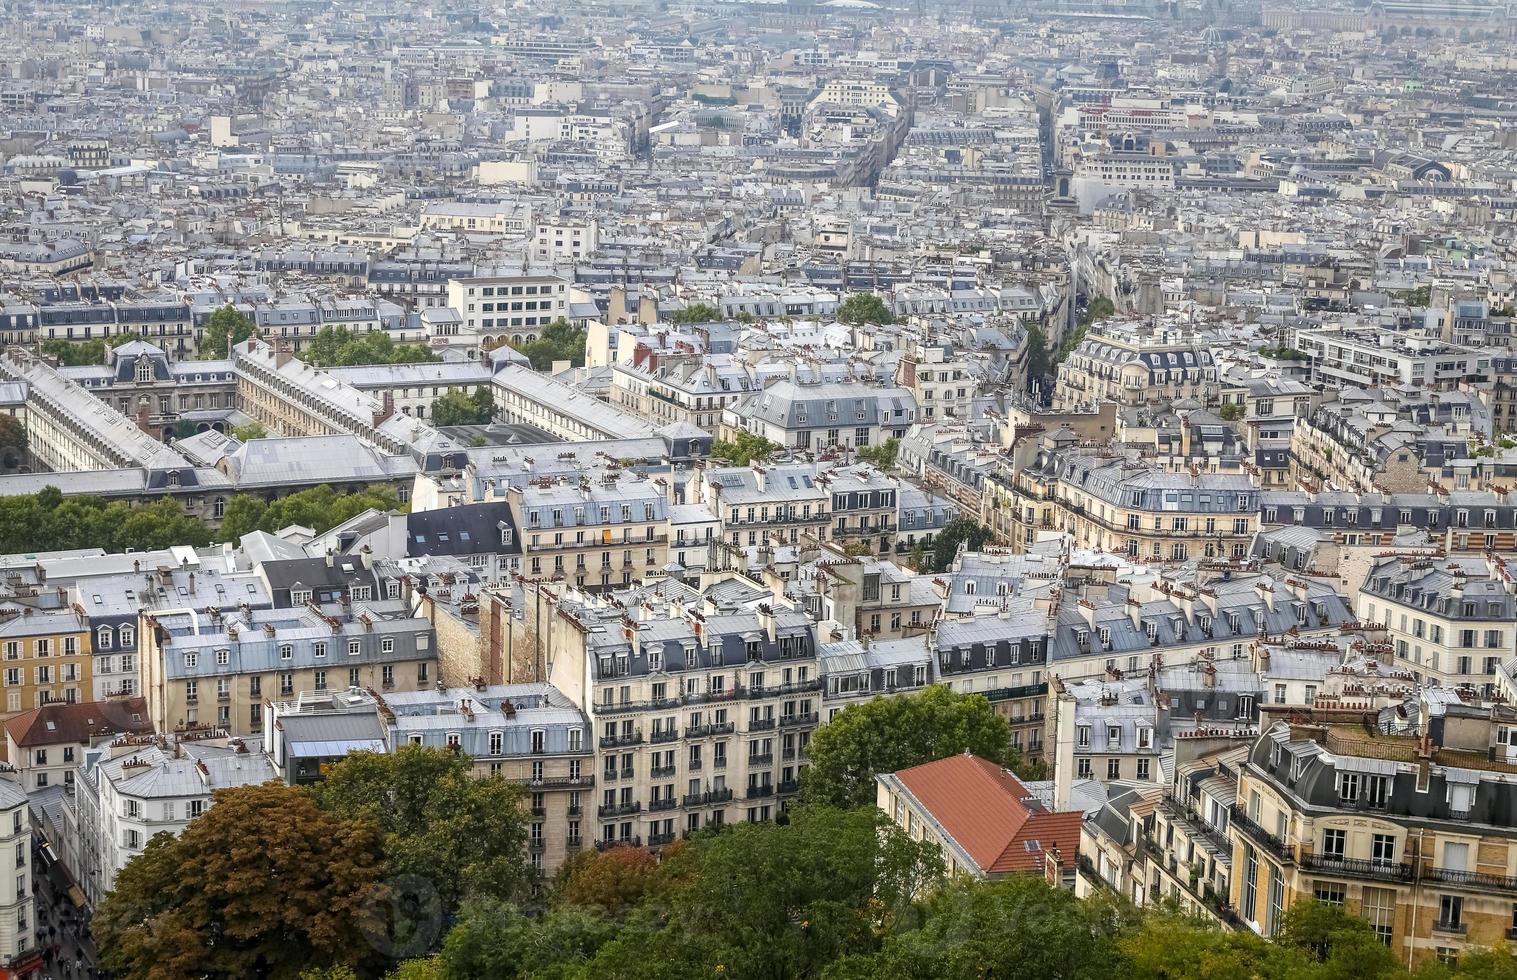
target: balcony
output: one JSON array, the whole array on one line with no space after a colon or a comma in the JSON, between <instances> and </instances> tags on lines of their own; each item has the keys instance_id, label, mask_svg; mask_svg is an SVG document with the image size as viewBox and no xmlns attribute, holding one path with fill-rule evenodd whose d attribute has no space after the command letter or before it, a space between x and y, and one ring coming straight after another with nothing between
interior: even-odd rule
<instances>
[{"instance_id":1,"label":"balcony","mask_svg":"<svg viewBox=\"0 0 1517 980\"><path fill-rule=\"evenodd\" d=\"M653 778L663 778L672 777L676 771L676 767L672 765L667 766L655 766L650 769L650 776Z\"/></svg>"},{"instance_id":2,"label":"balcony","mask_svg":"<svg viewBox=\"0 0 1517 980\"><path fill-rule=\"evenodd\" d=\"M701 806L726 803L733 798L733 791L729 789L720 789L697 794L686 794L683 798L682 802L685 807Z\"/></svg>"},{"instance_id":3,"label":"balcony","mask_svg":"<svg viewBox=\"0 0 1517 980\"><path fill-rule=\"evenodd\" d=\"M991 702L1043 696L1047 693L1047 683L1042 683L1015 687L1005 687L988 690L983 694Z\"/></svg>"},{"instance_id":4,"label":"balcony","mask_svg":"<svg viewBox=\"0 0 1517 980\"><path fill-rule=\"evenodd\" d=\"M783 780L777 784L777 792L782 795L799 792L800 788L799 782L795 780Z\"/></svg>"},{"instance_id":5,"label":"balcony","mask_svg":"<svg viewBox=\"0 0 1517 980\"><path fill-rule=\"evenodd\" d=\"M748 756L748 765L751 767L766 766L772 765L774 760L773 752L764 754L752 755Z\"/></svg>"},{"instance_id":6,"label":"balcony","mask_svg":"<svg viewBox=\"0 0 1517 980\"><path fill-rule=\"evenodd\" d=\"M816 724L818 717L815 712L807 712L809 713L782 716L780 722L781 726L789 727L793 726L810 725Z\"/></svg>"},{"instance_id":7,"label":"balcony","mask_svg":"<svg viewBox=\"0 0 1517 980\"><path fill-rule=\"evenodd\" d=\"M1435 920L1431 927L1434 932L1462 936L1467 934L1468 927L1467 923L1459 922L1451 922L1439 920Z\"/></svg>"},{"instance_id":8,"label":"balcony","mask_svg":"<svg viewBox=\"0 0 1517 980\"><path fill-rule=\"evenodd\" d=\"M774 730L777 724L775 718L762 718L760 719L753 719L748 722L747 729L748 732L753 732Z\"/></svg>"},{"instance_id":9,"label":"balcony","mask_svg":"<svg viewBox=\"0 0 1517 980\"><path fill-rule=\"evenodd\" d=\"M648 809L652 812L661 812L671 810L676 808L678 804L675 798L671 797L661 799L657 799L650 802Z\"/></svg>"},{"instance_id":10,"label":"balcony","mask_svg":"<svg viewBox=\"0 0 1517 980\"><path fill-rule=\"evenodd\" d=\"M1285 863L1294 863L1294 858L1287 844L1277 837L1265 830L1249 818L1242 807L1233 806L1231 823L1252 840L1279 860Z\"/></svg>"},{"instance_id":11,"label":"balcony","mask_svg":"<svg viewBox=\"0 0 1517 980\"><path fill-rule=\"evenodd\" d=\"M1427 879L1462 888L1517 893L1517 878L1469 871L1433 867L1426 871L1424 877Z\"/></svg>"},{"instance_id":12,"label":"balcony","mask_svg":"<svg viewBox=\"0 0 1517 980\"><path fill-rule=\"evenodd\" d=\"M712 760L712 769L726 769L728 760L724 757L719 757Z\"/></svg>"},{"instance_id":13,"label":"balcony","mask_svg":"<svg viewBox=\"0 0 1517 980\"><path fill-rule=\"evenodd\" d=\"M711 724L685 728L685 738L700 738L731 734L735 733L735 723L728 722L719 724Z\"/></svg>"},{"instance_id":14,"label":"balcony","mask_svg":"<svg viewBox=\"0 0 1517 980\"><path fill-rule=\"evenodd\" d=\"M678 730L669 729L671 730L657 730L652 733L649 741L653 744L662 744L677 740L679 736Z\"/></svg>"},{"instance_id":15,"label":"balcony","mask_svg":"<svg viewBox=\"0 0 1517 980\"><path fill-rule=\"evenodd\" d=\"M1370 860L1310 854L1302 856L1301 864L1306 869L1348 876L1361 877L1390 882L1409 882L1413 880L1413 872L1410 866L1403 864Z\"/></svg>"},{"instance_id":16,"label":"balcony","mask_svg":"<svg viewBox=\"0 0 1517 980\"><path fill-rule=\"evenodd\" d=\"M749 787L745 795L745 799L749 800L753 800L769 798L774 795L774 787L771 785L761 785L763 786Z\"/></svg>"},{"instance_id":17,"label":"balcony","mask_svg":"<svg viewBox=\"0 0 1517 980\"><path fill-rule=\"evenodd\" d=\"M566 848L573 850L581 849L583 845L583 838L579 835L571 835L566 840Z\"/></svg>"},{"instance_id":18,"label":"balcony","mask_svg":"<svg viewBox=\"0 0 1517 980\"><path fill-rule=\"evenodd\" d=\"M648 711L665 710L678 707L680 703L680 699L670 698L665 698L632 702L600 703L594 705L594 713L599 716L607 716Z\"/></svg>"},{"instance_id":19,"label":"balcony","mask_svg":"<svg viewBox=\"0 0 1517 980\"><path fill-rule=\"evenodd\" d=\"M736 700L739 693L737 689L725 690L691 693L684 694L681 698L681 703L685 705L726 702Z\"/></svg>"},{"instance_id":20,"label":"balcony","mask_svg":"<svg viewBox=\"0 0 1517 980\"><path fill-rule=\"evenodd\" d=\"M641 839L638 835L615 840L601 840L596 842L595 847L597 851L605 851L615 847L622 846L637 847L641 846Z\"/></svg>"},{"instance_id":21,"label":"balcony","mask_svg":"<svg viewBox=\"0 0 1517 980\"><path fill-rule=\"evenodd\" d=\"M532 807L530 810L530 815L535 818L542 818L546 816L546 808L542 807Z\"/></svg>"},{"instance_id":22,"label":"balcony","mask_svg":"<svg viewBox=\"0 0 1517 980\"><path fill-rule=\"evenodd\" d=\"M544 838L533 838L529 840L528 847L529 851L540 853L545 850L546 845Z\"/></svg>"},{"instance_id":23,"label":"balcony","mask_svg":"<svg viewBox=\"0 0 1517 980\"><path fill-rule=\"evenodd\" d=\"M532 788L550 789L563 788L577 788L594 786L594 778L590 776L546 776L536 779L532 779L528 781L527 785Z\"/></svg>"},{"instance_id":24,"label":"balcony","mask_svg":"<svg viewBox=\"0 0 1517 980\"><path fill-rule=\"evenodd\" d=\"M643 741L641 730L630 734L602 736L599 740L599 747L603 749L640 745Z\"/></svg>"},{"instance_id":25,"label":"balcony","mask_svg":"<svg viewBox=\"0 0 1517 980\"><path fill-rule=\"evenodd\" d=\"M601 818L609 818L630 815L641 812L642 808L641 802L631 802L622 804L602 805L597 808L597 815Z\"/></svg>"},{"instance_id":26,"label":"balcony","mask_svg":"<svg viewBox=\"0 0 1517 980\"><path fill-rule=\"evenodd\" d=\"M666 846L673 843L677 836L672 832L650 834L648 841L650 847Z\"/></svg>"}]
</instances>

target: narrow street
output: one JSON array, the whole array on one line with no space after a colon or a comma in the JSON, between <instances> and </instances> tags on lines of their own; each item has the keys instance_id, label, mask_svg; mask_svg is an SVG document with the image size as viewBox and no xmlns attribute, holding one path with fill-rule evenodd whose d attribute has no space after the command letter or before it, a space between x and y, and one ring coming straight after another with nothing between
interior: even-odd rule
<instances>
[{"instance_id":1,"label":"narrow street","mask_svg":"<svg viewBox=\"0 0 1517 980\"><path fill-rule=\"evenodd\" d=\"M48 859L34 848L35 861L34 889L36 909L35 918L38 947L54 952L35 976L49 980L74 980L107 976L98 967L98 957L89 933L87 911L77 907L70 895L72 881L57 861Z\"/></svg>"}]
</instances>

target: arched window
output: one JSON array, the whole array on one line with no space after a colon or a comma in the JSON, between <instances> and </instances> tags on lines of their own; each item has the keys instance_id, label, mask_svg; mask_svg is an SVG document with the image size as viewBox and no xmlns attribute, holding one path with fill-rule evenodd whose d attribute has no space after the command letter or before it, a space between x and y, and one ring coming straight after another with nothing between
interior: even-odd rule
<instances>
[{"instance_id":1,"label":"arched window","mask_svg":"<svg viewBox=\"0 0 1517 980\"><path fill-rule=\"evenodd\" d=\"M146 383L153 381L153 367L151 359L145 356L139 356L136 362L136 380L140 383Z\"/></svg>"}]
</instances>

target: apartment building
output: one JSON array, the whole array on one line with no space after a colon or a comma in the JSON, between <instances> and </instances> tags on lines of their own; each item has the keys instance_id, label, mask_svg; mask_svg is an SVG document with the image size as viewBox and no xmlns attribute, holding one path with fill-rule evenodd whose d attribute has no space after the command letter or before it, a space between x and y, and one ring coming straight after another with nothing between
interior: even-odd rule
<instances>
[{"instance_id":1,"label":"apartment building","mask_svg":"<svg viewBox=\"0 0 1517 980\"><path fill-rule=\"evenodd\" d=\"M92 699L93 661L90 629L86 618L74 610L50 611L25 607L6 611L6 618L0 618L0 648L4 657L0 663L6 699L0 721L7 721L21 713L55 702L73 703Z\"/></svg>"},{"instance_id":2,"label":"apartment building","mask_svg":"<svg viewBox=\"0 0 1517 980\"><path fill-rule=\"evenodd\" d=\"M621 840L665 846L679 834L731 822L772 820L797 793L808 741L819 718L822 685L813 623L804 612L761 605L749 611L698 611L648 593L641 602L621 604L570 589L554 611L549 680L586 714L597 737L598 802L594 837L602 845Z\"/></svg>"},{"instance_id":3,"label":"apartment building","mask_svg":"<svg viewBox=\"0 0 1517 980\"><path fill-rule=\"evenodd\" d=\"M1502 552L1517 547L1517 500L1504 491L1454 491L1446 493L1327 493L1275 490L1260 492L1262 529L1297 526L1327 533L1338 546L1389 546L1398 535L1416 530L1426 536L1429 544L1452 554Z\"/></svg>"},{"instance_id":4,"label":"apartment building","mask_svg":"<svg viewBox=\"0 0 1517 980\"><path fill-rule=\"evenodd\" d=\"M600 590L624 588L657 572L668 562L669 504L658 485L631 475L606 476L596 480L540 480L526 486L511 486L505 496L520 540L522 573L531 578L558 577L581 589Z\"/></svg>"},{"instance_id":5,"label":"apartment building","mask_svg":"<svg viewBox=\"0 0 1517 980\"><path fill-rule=\"evenodd\" d=\"M1401 961L1414 965L1435 959L1451 964L1467 949L1497 945L1509 938L1517 911L1517 839L1511 820L1514 766L1507 751L1517 719L1508 709L1465 701L1446 689L1430 688L1409 705L1416 728L1406 734L1395 723L1357 712L1313 712L1292 722L1279 721L1261 734L1238 773L1238 797L1226 830L1233 850L1230 902L1247 927L1267 936L1277 933L1285 913L1297 902L1312 899L1344 906L1366 920Z\"/></svg>"},{"instance_id":6,"label":"apartment building","mask_svg":"<svg viewBox=\"0 0 1517 980\"><path fill-rule=\"evenodd\" d=\"M597 824L589 809L595 802L595 752L588 718L574 702L546 683L455 688L373 695L384 725L389 752L409 744L451 749L470 757L477 772L496 775L523 786L527 811L527 847L530 866L540 875L551 875L564 861L596 841Z\"/></svg>"},{"instance_id":7,"label":"apartment building","mask_svg":"<svg viewBox=\"0 0 1517 980\"><path fill-rule=\"evenodd\" d=\"M818 651L825 693L823 721L830 721L851 704L883 695L918 693L935 681L932 647L925 635L895 640L844 640L823 644Z\"/></svg>"},{"instance_id":8,"label":"apartment building","mask_svg":"<svg viewBox=\"0 0 1517 980\"><path fill-rule=\"evenodd\" d=\"M757 434L788 448L819 449L834 447L855 448L880 445L890 438L902 438L917 417L918 406L910 389L850 381L807 385L783 379L742 399L723 412L721 431L723 438L731 439L738 430Z\"/></svg>"},{"instance_id":9,"label":"apartment building","mask_svg":"<svg viewBox=\"0 0 1517 980\"><path fill-rule=\"evenodd\" d=\"M296 692L371 688L378 691L427 690L437 679L436 633L432 623L411 614L404 599L271 609L173 610L145 614L140 645L143 689L151 722L159 733L210 725L238 737L262 732L265 698L292 698Z\"/></svg>"},{"instance_id":10,"label":"apartment building","mask_svg":"<svg viewBox=\"0 0 1517 980\"><path fill-rule=\"evenodd\" d=\"M278 776L268 758L239 741L228 741L224 732L204 728L180 734L171 744L148 736L121 736L106 747L89 754L80 767L71 809L66 807L64 824L79 837L79 867L71 870L92 906L112 890L116 876L159 832L177 836L192 821L211 807L217 790L264 783Z\"/></svg>"},{"instance_id":11,"label":"apartment building","mask_svg":"<svg viewBox=\"0 0 1517 980\"><path fill-rule=\"evenodd\" d=\"M27 794L10 780L0 780L0 877L0 937L0 970L7 976L20 977L33 975L42 964L42 947L34 938L36 919L33 894L32 822Z\"/></svg>"},{"instance_id":12,"label":"apartment building","mask_svg":"<svg viewBox=\"0 0 1517 980\"><path fill-rule=\"evenodd\" d=\"M979 380L971 374L969 359L960 355L954 346L942 343L918 343L900 362L897 375L899 383L913 393L923 420L950 418L969 419Z\"/></svg>"},{"instance_id":13,"label":"apartment building","mask_svg":"<svg viewBox=\"0 0 1517 980\"><path fill-rule=\"evenodd\" d=\"M883 555L892 553L896 543L900 482L870 465L833 468L817 476L818 485L832 494L831 517L834 524L829 538L846 546L850 545Z\"/></svg>"},{"instance_id":14,"label":"apartment building","mask_svg":"<svg viewBox=\"0 0 1517 980\"><path fill-rule=\"evenodd\" d=\"M1448 345L1436 338L1419 337L1387 330L1300 330L1296 336L1296 347L1309 357L1315 383L1340 387L1368 387L1378 385L1411 384L1439 390L1455 389L1461 381L1489 377L1494 355L1494 351Z\"/></svg>"},{"instance_id":15,"label":"apartment building","mask_svg":"<svg viewBox=\"0 0 1517 980\"><path fill-rule=\"evenodd\" d=\"M16 782L27 792L39 791L51 786L73 787L77 769L90 749L124 735L151 735L153 730L147 718L147 704L142 698L120 698L108 701L52 702L15 716L4 723L6 760L15 773Z\"/></svg>"},{"instance_id":16,"label":"apartment building","mask_svg":"<svg viewBox=\"0 0 1517 980\"><path fill-rule=\"evenodd\" d=\"M682 422L714 432L721 425L724 410L760 386L746 367L730 355L708 355L672 358L636 358L630 363L612 364L611 399L613 404L660 425Z\"/></svg>"},{"instance_id":17,"label":"apartment building","mask_svg":"<svg viewBox=\"0 0 1517 980\"><path fill-rule=\"evenodd\" d=\"M1110 400L1121 406L1167 405L1181 399L1195 399L1206 405L1216 400L1219 390L1218 371L1208 344L1186 330L1116 323L1094 328L1059 366L1053 401L1054 411L1068 411Z\"/></svg>"},{"instance_id":18,"label":"apartment building","mask_svg":"<svg viewBox=\"0 0 1517 980\"><path fill-rule=\"evenodd\" d=\"M1358 610L1361 623L1382 625L1398 666L1411 671L1416 680L1434 681L1448 687L1470 686L1488 696L1493 692L1500 663L1513 655L1517 634L1517 600L1513 597L1511 572L1496 558L1392 557L1377 560L1367 573L1359 591Z\"/></svg>"},{"instance_id":19,"label":"apartment building","mask_svg":"<svg viewBox=\"0 0 1517 980\"><path fill-rule=\"evenodd\" d=\"M743 467L716 467L698 466L690 480L686 496L692 503L703 503L717 513L722 522L722 533L734 548L774 543L800 544L803 540L825 541L829 538L831 492L818 481L818 469L815 464L778 464Z\"/></svg>"},{"instance_id":20,"label":"apartment building","mask_svg":"<svg viewBox=\"0 0 1517 980\"><path fill-rule=\"evenodd\" d=\"M990 481L998 491L987 494L987 506L999 501L1013 508L1009 525L1013 547L1024 551L1037 541L1040 530L1058 530L1070 533L1076 546L1094 548L1152 562L1181 562L1193 559L1240 559L1246 556L1258 525L1260 491L1245 474L1172 472L1153 467L1136 458L1107 451L1077 448L1068 433L1063 437L1047 436L1034 459L1011 475L995 474Z\"/></svg>"},{"instance_id":21,"label":"apartment building","mask_svg":"<svg viewBox=\"0 0 1517 980\"><path fill-rule=\"evenodd\" d=\"M461 316L464 334L479 335L485 345L508 341L516 345L532 340L549 324L568 317L570 288L567 280L554 275L480 275L452 279L448 282L447 305Z\"/></svg>"}]
</instances>

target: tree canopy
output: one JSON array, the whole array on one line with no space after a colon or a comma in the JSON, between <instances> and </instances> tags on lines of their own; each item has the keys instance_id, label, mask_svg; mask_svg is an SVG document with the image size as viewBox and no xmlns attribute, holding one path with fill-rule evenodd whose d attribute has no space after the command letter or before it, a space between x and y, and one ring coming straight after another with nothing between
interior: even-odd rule
<instances>
[{"instance_id":1,"label":"tree canopy","mask_svg":"<svg viewBox=\"0 0 1517 980\"><path fill-rule=\"evenodd\" d=\"M429 883L445 915L452 913L466 895L479 894L506 901L524 895L528 877L524 859L526 832L519 789L499 776L476 777L466 756L438 749L407 745L390 754L352 753L314 791L318 802L324 811L350 819L366 819L378 826L383 836L387 870L391 875L411 876Z\"/></svg>"},{"instance_id":2,"label":"tree canopy","mask_svg":"<svg viewBox=\"0 0 1517 980\"><path fill-rule=\"evenodd\" d=\"M65 498L57 488L49 486L35 494L0 496L0 552L19 553L98 547L108 551L149 550L178 545L205 546L211 542L211 531L198 520L185 514L179 503L167 497L149 505L133 507L122 501L109 502L94 496L74 496Z\"/></svg>"},{"instance_id":3,"label":"tree canopy","mask_svg":"<svg viewBox=\"0 0 1517 980\"><path fill-rule=\"evenodd\" d=\"M489 387L480 385L470 394L465 394L460 388L451 388L432 402L432 423L436 426L469 425L489 424L493 418L493 398Z\"/></svg>"},{"instance_id":4,"label":"tree canopy","mask_svg":"<svg viewBox=\"0 0 1517 980\"><path fill-rule=\"evenodd\" d=\"M253 320L232 305L228 304L213 312L209 317L198 347L201 357L214 358L226 358L233 346L258 334L258 330Z\"/></svg>"},{"instance_id":5,"label":"tree canopy","mask_svg":"<svg viewBox=\"0 0 1517 980\"><path fill-rule=\"evenodd\" d=\"M889 471L895 466L900 446L900 439L893 437L889 437L879 446L862 446L857 449L857 454L860 459L871 463L883 471Z\"/></svg>"},{"instance_id":6,"label":"tree canopy","mask_svg":"<svg viewBox=\"0 0 1517 980\"><path fill-rule=\"evenodd\" d=\"M423 344L395 344L389 335L381 331L357 333L345 327L329 325L322 328L307 348L297 356L316 367L326 367L431 362L442 360Z\"/></svg>"},{"instance_id":7,"label":"tree canopy","mask_svg":"<svg viewBox=\"0 0 1517 980\"><path fill-rule=\"evenodd\" d=\"M270 435L263 425L255 421L242 425L232 427L229 434L238 441L245 442L266 438Z\"/></svg>"},{"instance_id":8,"label":"tree canopy","mask_svg":"<svg viewBox=\"0 0 1517 980\"><path fill-rule=\"evenodd\" d=\"M212 807L176 837L159 833L126 865L95 914L92 925L103 963L121 980L190 980L202 977L296 977L304 969L373 962L375 955L365 933L383 896L378 833L372 824L321 812L303 790L270 784L218 791Z\"/></svg>"},{"instance_id":9,"label":"tree canopy","mask_svg":"<svg viewBox=\"0 0 1517 980\"><path fill-rule=\"evenodd\" d=\"M723 319L721 311L713 305L701 302L689 305L671 315L670 322L677 325L684 325L717 322Z\"/></svg>"},{"instance_id":10,"label":"tree canopy","mask_svg":"<svg viewBox=\"0 0 1517 980\"><path fill-rule=\"evenodd\" d=\"M44 341L41 346L42 353L56 359L60 366L74 366L97 365L104 363L105 353L108 348L113 349L143 338L136 332L127 332L108 338L99 338L77 341L57 338Z\"/></svg>"},{"instance_id":11,"label":"tree canopy","mask_svg":"<svg viewBox=\"0 0 1517 980\"><path fill-rule=\"evenodd\" d=\"M1047 336L1041 326L1033 325L1028 328L1027 337L1026 376L1024 380L1028 389L1051 373L1053 368L1052 358L1048 348Z\"/></svg>"},{"instance_id":12,"label":"tree canopy","mask_svg":"<svg viewBox=\"0 0 1517 980\"><path fill-rule=\"evenodd\" d=\"M0 415L0 470L15 471L26 462L29 445L29 435L25 426L15 415Z\"/></svg>"},{"instance_id":13,"label":"tree canopy","mask_svg":"<svg viewBox=\"0 0 1517 980\"><path fill-rule=\"evenodd\" d=\"M967 543L969 551L977 551L993 540L993 533L973 518L960 516L950 521L934 537L929 551L924 549L922 557L927 567L923 568L920 562L917 566L919 571L940 571L948 568L956 557L960 545Z\"/></svg>"},{"instance_id":14,"label":"tree canopy","mask_svg":"<svg viewBox=\"0 0 1517 980\"><path fill-rule=\"evenodd\" d=\"M568 361L572 367L584 367L586 359L587 330L570 325L565 319L559 318L541 330L537 337L513 346L528 358L533 368L539 371L549 371L555 361Z\"/></svg>"},{"instance_id":15,"label":"tree canopy","mask_svg":"<svg viewBox=\"0 0 1517 980\"><path fill-rule=\"evenodd\" d=\"M394 488L385 484L374 484L362 490L342 494L327 484L309 488L269 502L254 494L239 494L232 497L225 506L218 534L220 540L236 543L244 535L260 529L271 533L292 525L310 527L318 533L323 533L369 509L385 511L406 510Z\"/></svg>"},{"instance_id":16,"label":"tree canopy","mask_svg":"<svg viewBox=\"0 0 1517 980\"><path fill-rule=\"evenodd\" d=\"M714 440L711 446L710 455L712 460L735 466L746 466L756 462L763 463L784 447L763 436L745 431L738 431L732 440Z\"/></svg>"},{"instance_id":17,"label":"tree canopy","mask_svg":"<svg viewBox=\"0 0 1517 980\"><path fill-rule=\"evenodd\" d=\"M893 322L893 317L888 307L880 297L871 293L858 293L847 298L839 307L836 313L836 321L852 325L889 324Z\"/></svg>"},{"instance_id":18,"label":"tree canopy","mask_svg":"<svg viewBox=\"0 0 1517 980\"><path fill-rule=\"evenodd\" d=\"M920 693L880 696L850 705L815 731L808 748L810 763L801 780L804 801L842 807L868 807L876 800L876 774L892 772L967 751L1011 768L1019 764L1021 759L1012 744L1009 725L983 695L958 693L942 685L932 685Z\"/></svg>"}]
</instances>

